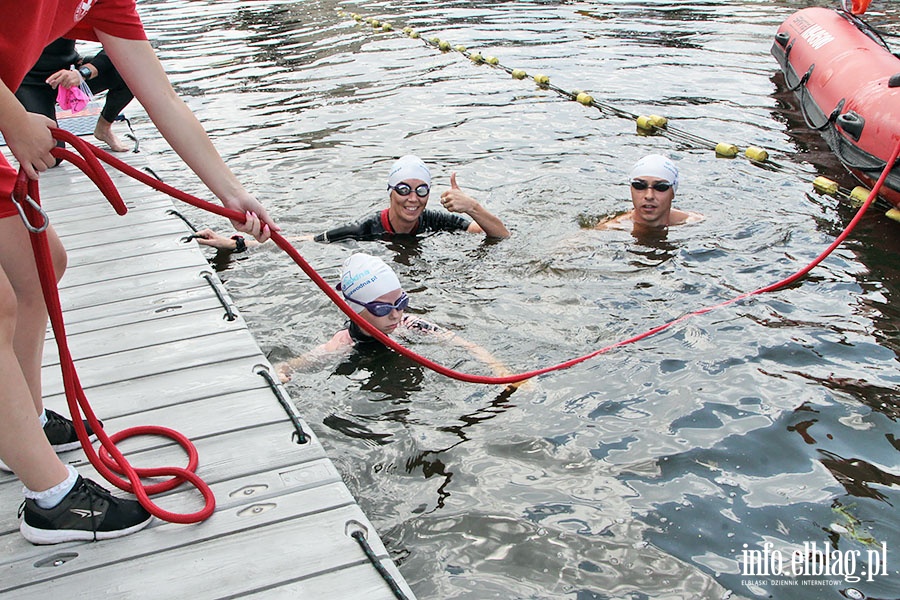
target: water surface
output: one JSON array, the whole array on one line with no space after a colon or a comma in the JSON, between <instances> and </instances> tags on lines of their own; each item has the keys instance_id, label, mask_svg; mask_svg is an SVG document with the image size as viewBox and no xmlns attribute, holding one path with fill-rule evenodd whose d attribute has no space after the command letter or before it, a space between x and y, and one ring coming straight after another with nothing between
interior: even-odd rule
<instances>
[{"instance_id":1,"label":"water surface","mask_svg":"<svg viewBox=\"0 0 900 600\"><path fill-rule=\"evenodd\" d=\"M817 173L854 185L818 137L803 128L793 100L782 88L769 49L780 21L810 2L715 0L698 2L392 1L348 3L142 0L139 8L172 81L204 123L234 172L265 202L288 235L315 233L384 206L386 169L400 154L415 153L430 163L438 193L456 171L460 184L506 221L514 236L497 244L467 235L436 234L413 244L378 242L298 246L308 261L332 281L346 255L357 249L381 256L394 267L412 297L413 311L486 348L517 372L579 356L700 308L780 280L816 256L852 217L852 209L810 190ZM451 381L393 354L359 354L297 377L289 389L419 598L895 598L900 596L898 519L898 314L900 229L873 210L845 245L798 285L701 315L643 341L534 381L517 392ZM275 363L329 339L345 319L287 258L264 248L233 260L221 274L258 341ZM579 224L627 209L629 166L650 151L668 154L683 172L676 206L706 214L705 222L639 241L627 233L586 231ZM498 57L503 65L545 75L564 90L582 90L629 113L666 115L676 127L710 140L765 147L794 172L764 169L663 136L639 136L632 122L577 103L453 52L443 53L398 31L404 26ZM811 541L845 553L887 546L890 575L854 582L833 576L827 585L784 586L785 577L744 577L741 552L762 549L767 542L789 551ZM138 121L142 142L165 181L201 193L144 121ZM490 370L455 347L413 338L413 349L459 370L488 374ZM875 0L869 20L897 31L898 8ZM396 31L386 33L338 13L338 9L392 22ZM194 220L226 229L220 219L186 211Z\"/></svg>"}]
</instances>

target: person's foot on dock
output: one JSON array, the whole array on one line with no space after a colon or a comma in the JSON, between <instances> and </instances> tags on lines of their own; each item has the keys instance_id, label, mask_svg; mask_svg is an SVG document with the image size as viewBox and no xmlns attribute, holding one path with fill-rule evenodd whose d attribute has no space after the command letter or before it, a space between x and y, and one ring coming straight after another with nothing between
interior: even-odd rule
<instances>
[{"instance_id":1,"label":"person's foot on dock","mask_svg":"<svg viewBox=\"0 0 900 600\"><path fill-rule=\"evenodd\" d=\"M136 500L117 497L91 480L83 478L79 475L74 486L57 505L50 508L41 508L36 499L26 498L19 511L22 518L20 530L25 539L34 544L54 544L72 541L94 541L122 537L138 531L147 526L154 517Z\"/></svg>"},{"instance_id":2,"label":"person's foot on dock","mask_svg":"<svg viewBox=\"0 0 900 600\"><path fill-rule=\"evenodd\" d=\"M129 150L129 146L123 143L116 135L112 129L112 124L101 117L99 117L93 134L95 138L106 143L113 152L125 152Z\"/></svg>"}]
</instances>

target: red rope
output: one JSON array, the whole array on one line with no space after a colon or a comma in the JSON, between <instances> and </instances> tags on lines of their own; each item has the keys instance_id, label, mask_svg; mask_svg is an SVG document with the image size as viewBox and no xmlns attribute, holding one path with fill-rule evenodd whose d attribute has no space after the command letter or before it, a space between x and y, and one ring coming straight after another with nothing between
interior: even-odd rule
<instances>
[{"instance_id":1,"label":"red rope","mask_svg":"<svg viewBox=\"0 0 900 600\"><path fill-rule=\"evenodd\" d=\"M42 275L45 296L50 296L47 302L62 360L67 397L81 442L94 466L115 485L136 495L145 507L158 517L175 522L190 522L207 518L214 510L214 499L208 487L193 471L196 467L196 453L189 441L176 432L161 427L136 427L109 437L103 432L84 396L77 378L65 340L55 282L44 235L35 235L32 240L43 240L43 245L34 241L36 258L40 253L39 262L51 275L46 286ZM291 244L277 232L272 232L272 239L349 318L378 340L395 351L445 376L466 382L488 384L507 384L516 383L553 371L565 369L617 348L645 339L688 319L737 302L752 296L777 290L796 282L823 261L853 230L876 197L900 152L899 139L882 174L867 198L846 228L831 245L809 264L785 279L720 303L699 309L629 338L559 364L514 375L495 377L467 374L440 365L402 346L367 322L314 270ZM106 152L65 131L53 129L54 137L69 142L81 153L81 157L63 149L54 149L53 154L71 161L90 177L121 215L127 210L108 174L99 164L98 159L155 189L194 206L241 223L246 217L239 212L205 201L168 185L144 173ZM163 435L177 440L190 455L187 469L171 467L151 469L133 469L115 447L116 441L138 434ZM202 492L208 504L205 509L191 515L179 515L163 511L151 503L146 494L173 488L184 481L190 481ZM103 462L109 465L109 469L97 460L78 417L78 407L73 398L80 402L88 419L101 441ZM171 480L147 487L140 485L139 477L173 476ZM126 474L130 483L121 480L110 473L110 469ZM27 188L37 202L37 182ZM24 176L20 173L21 186L17 185L17 194L24 186ZM37 213L32 208L31 219Z\"/></svg>"}]
</instances>

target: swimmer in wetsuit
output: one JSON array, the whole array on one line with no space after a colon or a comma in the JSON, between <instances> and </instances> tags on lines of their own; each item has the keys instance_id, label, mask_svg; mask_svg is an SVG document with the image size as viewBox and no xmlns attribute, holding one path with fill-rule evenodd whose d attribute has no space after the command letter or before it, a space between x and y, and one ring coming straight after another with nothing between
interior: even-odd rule
<instances>
[{"instance_id":1,"label":"swimmer in wetsuit","mask_svg":"<svg viewBox=\"0 0 900 600\"><path fill-rule=\"evenodd\" d=\"M499 375L507 375L509 371L483 348L461 338L451 331L404 312L409 304L409 298L403 290L398 278L391 268L379 258L363 253L355 253L345 260L338 288L348 303L369 323L389 337L404 329L435 335L464 347L476 358L487 364ZM282 382L290 381L291 375L294 371L318 362L324 357L342 354L361 346L382 346L381 342L371 336L351 320L327 342L305 355L281 363L275 367Z\"/></svg>"},{"instance_id":2,"label":"swimmer in wetsuit","mask_svg":"<svg viewBox=\"0 0 900 600\"><path fill-rule=\"evenodd\" d=\"M331 229L312 238L314 241L327 243L345 240L374 240L385 236L412 235L441 231L465 231L471 233L483 233L492 238L508 238L510 233L500 220L458 186L455 172L451 176L451 188L441 194L441 205L450 212L426 209L431 189L431 174L423 161L411 154L396 160L388 175L389 207L359 221ZM228 252L241 252L258 244L252 240L235 239L243 236L224 236L210 229L205 229L193 235L200 244ZM294 241L310 240L309 236L290 238ZM471 218L452 213L462 213Z\"/></svg>"},{"instance_id":3,"label":"swimmer in wetsuit","mask_svg":"<svg viewBox=\"0 0 900 600\"><path fill-rule=\"evenodd\" d=\"M455 172L451 176L451 188L441 194L441 203L449 213L426 208L431 190L431 172L420 158L407 154L393 164L388 177L389 207L355 223L334 228L314 237L315 241L326 243L348 239L361 240L372 240L387 235L413 235L437 231L466 231L472 233L485 233L488 237L503 238L509 237L510 233L500 220L458 186ZM466 214L468 218L452 213Z\"/></svg>"}]
</instances>

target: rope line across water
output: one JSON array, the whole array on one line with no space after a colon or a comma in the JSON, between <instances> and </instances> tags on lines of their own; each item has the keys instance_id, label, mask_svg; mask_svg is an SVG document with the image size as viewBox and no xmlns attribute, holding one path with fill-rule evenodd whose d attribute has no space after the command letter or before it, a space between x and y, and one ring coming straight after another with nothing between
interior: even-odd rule
<instances>
[{"instance_id":1,"label":"rope line across water","mask_svg":"<svg viewBox=\"0 0 900 600\"><path fill-rule=\"evenodd\" d=\"M597 109L602 113L627 119L635 122L639 132L646 134L661 134L675 141L681 141L693 147L714 151L719 157L726 158L742 157L759 166L765 165L768 169L793 175L804 181L808 181L808 173L791 163L789 156L783 155L784 163L773 160L770 151L751 145L745 145L743 151L738 145L726 142L717 142L672 126L668 118L657 115L640 115L597 99L589 93L579 90L569 91L552 84L548 75L540 73L530 74L524 70L503 65L497 57L470 50L462 45L455 45L437 36L426 38L412 27L403 27L399 32L413 39L420 39L427 45L443 52L456 52L466 57L474 64L485 65L505 72L518 80L531 79L540 89L551 90L563 97ZM816 177L811 183L816 191L849 202L854 206L860 206L870 191L861 185L851 190L840 186L835 182L823 177ZM398 30L389 22L340 9L336 10L340 17L349 17L358 23L370 25L373 31L396 34ZM890 204L882 200L885 209L891 208Z\"/></svg>"}]
</instances>

